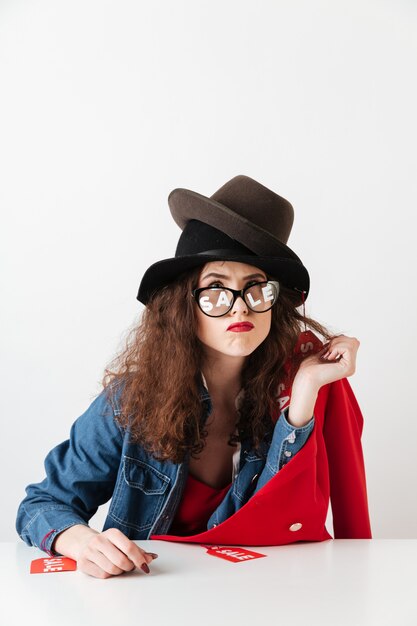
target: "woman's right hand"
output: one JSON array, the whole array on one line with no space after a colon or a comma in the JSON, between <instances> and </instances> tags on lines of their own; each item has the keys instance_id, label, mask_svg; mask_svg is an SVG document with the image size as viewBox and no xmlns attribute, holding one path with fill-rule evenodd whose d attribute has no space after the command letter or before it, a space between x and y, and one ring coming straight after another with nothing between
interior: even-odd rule
<instances>
[{"instance_id":1,"label":"woman's right hand","mask_svg":"<svg viewBox=\"0 0 417 626\"><path fill-rule=\"evenodd\" d=\"M131 571L137 567L149 573L148 564L159 555L153 553L149 553L142 549L119 530L115 528L109 528L101 533L88 527L76 525L62 532L62 536L58 535L55 550L60 553L60 546L64 553L77 561L77 569L91 576L99 578L106 578L119 575L127 571ZM73 536L69 536L72 530ZM63 536L67 533L67 537Z\"/></svg>"}]
</instances>

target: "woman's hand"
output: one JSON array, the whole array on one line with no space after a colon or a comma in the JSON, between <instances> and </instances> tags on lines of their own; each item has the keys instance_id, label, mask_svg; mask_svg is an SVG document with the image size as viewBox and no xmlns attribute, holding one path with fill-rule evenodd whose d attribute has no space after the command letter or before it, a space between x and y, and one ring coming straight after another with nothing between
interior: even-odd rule
<instances>
[{"instance_id":1,"label":"woman's hand","mask_svg":"<svg viewBox=\"0 0 417 626\"><path fill-rule=\"evenodd\" d=\"M295 427L303 427L311 419L319 390L321 386L352 375L355 371L356 355L360 342L354 337L348 337L344 335L339 335L323 346L322 350L305 358L301 363L292 383L291 400L288 415L288 422Z\"/></svg>"},{"instance_id":2,"label":"woman's hand","mask_svg":"<svg viewBox=\"0 0 417 626\"><path fill-rule=\"evenodd\" d=\"M146 552L122 533L119 529L109 527L106 531L87 536L77 545L77 569L78 569L91 576L99 578L107 578L118 575L136 568L141 568L144 572L149 573L148 565L159 555Z\"/></svg>"},{"instance_id":3,"label":"woman's hand","mask_svg":"<svg viewBox=\"0 0 417 626\"><path fill-rule=\"evenodd\" d=\"M319 388L324 385L346 377L352 376L355 372L356 366L356 356L360 343L358 339L354 337L349 337L343 334L334 338L324 345L322 350L305 358L301 363L294 379L300 378L307 379L313 387Z\"/></svg>"}]
</instances>

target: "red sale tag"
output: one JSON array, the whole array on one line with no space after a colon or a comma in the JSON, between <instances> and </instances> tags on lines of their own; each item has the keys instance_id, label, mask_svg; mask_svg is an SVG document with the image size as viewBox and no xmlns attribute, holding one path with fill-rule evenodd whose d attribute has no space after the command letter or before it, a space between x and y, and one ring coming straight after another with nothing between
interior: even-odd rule
<instances>
[{"instance_id":1,"label":"red sale tag","mask_svg":"<svg viewBox=\"0 0 417 626\"><path fill-rule=\"evenodd\" d=\"M267 555L257 552L248 550L244 548L239 547L221 546L210 546L207 552L210 555L225 559L229 561L235 562L239 562L251 560L258 558L266 557Z\"/></svg>"},{"instance_id":2,"label":"red sale tag","mask_svg":"<svg viewBox=\"0 0 417 626\"><path fill-rule=\"evenodd\" d=\"M66 557L52 557L48 558L42 558L34 560L31 563L30 574L43 573L51 573L65 571L73 571L77 569L77 565L76 561L70 558Z\"/></svg>"}]
</instances>

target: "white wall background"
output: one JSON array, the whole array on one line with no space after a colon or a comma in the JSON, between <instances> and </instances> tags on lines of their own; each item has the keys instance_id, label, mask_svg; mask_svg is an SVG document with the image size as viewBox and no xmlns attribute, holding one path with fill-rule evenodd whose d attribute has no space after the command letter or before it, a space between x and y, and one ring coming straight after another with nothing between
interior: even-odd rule
<instances>
[{"instance_id":1,"label":"white wall background","mask_svg":"<svg viewBox=\"0 0 417 626\"><path fill-rule=\"evenodd\" d=\"M349 379L365 418L363 439L372 527L374 538L417 538L417 486L415 382L416 310L416 110L417 6L411 1L338 0L200 1L74 0L70 2L3 0L0 5L1 332L1 439L2 509L0 539L19 540L13 524L26 485L44 478L43 459L51 448L68 437L70 427L99 391L103 370L143 308L135 298L142 274L155 261L173 256L181 232L170 216L166 198L174 187L187 187L209 196L236 174L248 174L290 200L296 212L289 243L310 271L311 289L305 311L334 330L360 339L356 373ZM107 508L106 504L89 523L101 530Z\"/></svg>"}]
</instances>

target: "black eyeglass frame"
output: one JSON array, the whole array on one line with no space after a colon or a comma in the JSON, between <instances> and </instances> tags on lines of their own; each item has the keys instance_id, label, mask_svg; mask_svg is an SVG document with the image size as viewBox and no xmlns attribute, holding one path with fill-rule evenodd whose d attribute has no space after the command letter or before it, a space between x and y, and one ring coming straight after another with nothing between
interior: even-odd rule
<instances>
[{"instance_id":1,"label":"black eyeglass frame","mask_svg":"<svg viewBox=\"0 0 417 626\"><path fill-rule=\"evenodd\" d=\"M264 313L270 310L277 303L280 287L279 281L273 280L268 280L266 281L261 281L252 283L241 290L236 290L229 287L207 287L197 288L191 291L192 296L195 300L200 310L206 315L210 317L221 317L230 312L234 305L237 297L241 297L250 310L256 313ZM199 294L209 289L226 290L232 292L233 296L232 302L228 310L224 313L220 315L211 315L203 310L199 302ZM277 298L269 308L262 311L256 311L247 303L244 296L246 291L254 287L255 285L272 283L277 291Z\"/></svg>"}]
</instances>

